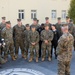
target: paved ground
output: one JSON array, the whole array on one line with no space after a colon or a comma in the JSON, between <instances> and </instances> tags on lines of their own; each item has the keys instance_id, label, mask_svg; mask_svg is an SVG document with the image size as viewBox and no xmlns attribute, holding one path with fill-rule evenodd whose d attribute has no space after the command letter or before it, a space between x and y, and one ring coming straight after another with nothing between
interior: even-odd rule
<instances>
[{"instance_id":1,"label":"paved ground","mask_svg":"<svg viewBox=\"0 0 75 75\"><path fill-rule=\"evenodd\" d=\"M53 60L51 62L47 61L47 58L45 62L41 62L41 59L38 60L40 60L39 63L36 63L35 60L33 62L29 63L28 60L24 60L23 57L22 59L20 54L19 57L16 61L12 61L9 57L9 61L5 64L3 66L0 70L0 72L3 72L4 70L6 73L8 69L13 69L18 68L22 69L20 68L24 69L28 69L38 71L44 74L45 75L57 75L57 61L56 58L55 60L53 56ZM73 50L73 56L71 64L71 75L75 75L75 53ZM41 75L42 74L30 74L24 73L26 74L21 73L21 74L19 72L16 74L2 74L0 73L0 75ZM18 73L19 73L20 74L18 74Z\"/></svg>"}]
</instances>

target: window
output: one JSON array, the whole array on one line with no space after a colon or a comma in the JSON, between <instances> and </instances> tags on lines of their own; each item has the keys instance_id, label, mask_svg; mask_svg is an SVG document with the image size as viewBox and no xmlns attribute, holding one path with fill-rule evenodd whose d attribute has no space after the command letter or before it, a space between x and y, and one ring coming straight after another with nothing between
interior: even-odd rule
<instances>
[{"instance_id":1,"label":"window","mask_svg":"<svg viewBox=\"0 0 75 75\"><path fill-rule=\"evenodd\" d=\"M37 11L35 10L31 10L31 19L36 18L37 18Z\"/></svg>"},{"instance_id":2,"label":"window","mask_svg":"<svg viewBox=\"0 0 75 75\"><path fill-rule=\"evenodd\" d=\"M56 10L52 10L51 13L51 17L52 19L56 19Z\"/></svg>"},{"instance_id":3,"label":"window","mask_svg":"<svg viewBox=\"0 0 75 75\"><path fill-rule=\"evenodd\" d=\"M18 18L23 19L24 19L24 10L20 10L18 11L19 15L18 13Z\"/></svg>"},{"instance_id":4,"label":"window","mask_svg":"<svg viewBox=\"0 0 75 75\"><path fill-rule=\"evenodd\" d=\"M62 10L62 19L65 19L66 17L66 10Z\"/></svg>"}]
</instances>

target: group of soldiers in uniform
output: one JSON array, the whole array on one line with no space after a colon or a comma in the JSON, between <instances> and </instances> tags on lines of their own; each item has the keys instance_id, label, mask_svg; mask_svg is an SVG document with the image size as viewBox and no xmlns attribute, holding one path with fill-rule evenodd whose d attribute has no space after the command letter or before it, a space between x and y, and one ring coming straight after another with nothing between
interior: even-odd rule
<instances>
[{"instance_id":1,"label":"group of soldiers in uniform","mask_svg":"<svg viewBox=\"0 0 75 75\"><path fill-rule=\"evenodd\" d=\"M8 60L8 54L10 54L10 55L12 59L12 60L16 60L18 57L19 51L19 47L21 50L22 58L24 58L26 60L28 57L29 54L29 62L32 62L34 58L34 53L36 56L36 62L40 62L39 61L40 56L42 59L40 60L45 61L46 57L48 57L48 61L51 61L52 59L53 51L55 55L55 58L56 60L58 56L58 75L70 75L70 63L72 56L72 50L73 46L75 47L74 39L75 35L75 31L74 33L75 27L72 20L67 15L66 19L66 23L62 23L60 17L58 17L58 22L55 24L51 24L49 21L49 17L45 17L46 23L42 23L40 26L39 22L40 21L36 18L33 19L33 21L32 25L27 24L24 26L21 21L21 19L17 19L17 23L12 29L11 24L11 22L9 21L6 22L6 17L2 17L2 22L0 24L0 63L2 64L7 62Z\"/></svg>"}]
</instances>

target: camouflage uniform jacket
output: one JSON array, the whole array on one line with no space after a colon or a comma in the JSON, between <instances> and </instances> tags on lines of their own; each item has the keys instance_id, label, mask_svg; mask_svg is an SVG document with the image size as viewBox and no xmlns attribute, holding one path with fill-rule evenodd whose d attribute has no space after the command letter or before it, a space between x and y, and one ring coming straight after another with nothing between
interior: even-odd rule
<instances>
[{"instance_id":1,"label":"camouflage uniform jacket","mask_svg":"<svg viewBox=\"0 0 75 75\"><path fill-rule=\"evenodd\" d=\"M5 39L5 42L12 42L13 40L13 32L12 28L8 29L6 27L4 28L3 28L1 36L3 36L1 37Z\"/></svg>"},{"instance_id":2,"label":"camouflage uniform jacket","mask_svg":"<svg viewBox=\"0 0 75 75\"><path fill-rule=\"evenodd\" d=\"M47 41L51 44L52 39L53 41L53 36L54 36L52 31L50 29L49 31L43 30L41 33L41 41L45 42L43 41L45 40L49 40Z\"/></svg>"},{"instance_id":3,"label":"camouflage uniform jacket","mask_svg":"<svg viewBox=\"0 0 75 75\"><path fill-rule=\"evenodd\" d=\"M0 29L2 30L6 25L7 24L0 23Z\"/></svg>"},{"instance_id":4,"label":"camouflage uniform jacket","mask_svg":"<svg viewBox=\"0 0 75 75\"><path fill-rule=\"evenodd\" d=\"M7 24L0 23L0 37L1 39L1 34L2 30L6 25Z\"/></svg>"},{"instance_id":5,"label":"camouflage uniform jacket","mask_svg":"<svg viewBox=\"0 0 75 75\"><path fill-rule=\"evenodd\" d=\"M39 24L35 25L33 23L30 27L30 30L32 26L35 26L36 30L41 26Z\"/></svg>"},{"instance_id":6,"label":"camouflage uniform jacket","mask_svg":"<svg viewBox=\"0 0 75 75\"><path fill-rule=\"evenodd\" d=\"M68 23L69 29L69 33L71 33L72 35L73 31L73 27L74 27L72 23Z\"/></svg>"},{"instance_id":7,"label":"camouflage uniform jacket","mask_svg":"<svg viewBox=\"0 0 75 75\"><path fill-rule=\"evenodd\" d=\"M58 42L57 50L58 60L61 61L70 61L72 57L72 51L74 39L72 35L69 33L64 33L60 38Z\"/></svg>"},{"instance_id":8,"label":"camouflage uniform jacket","mask_svg":"<svg viewBox=\"0 0 75 75\"><path fill-rule=\"evenodd\" d=\"M24 40L24 36L25 26L23 24L20 28L18 25L15 25L13 28L13 36L15 41L17 41Z\"/></svg>"},{"instance_id":9,"label":"camouflage uniform jacket","mask_svg":"<svg viewBox=\"0 0 75 75\"><path fill-rule=\"evenodd\" d=\"M28 43L28 37L30 30L25 30L24 33L24 43Z\"/></svg>"},{"instance_id":10,"label":"camouflage uniform jacket","mask_svg":"<svg viewBox=\"0 0 75 75\"><path fill-rule=\"evenodd\" d=\"M52 30L51 27L52 24L50 23L47 24L46 22L45 25L48 25L50 30Z\"/></svg>"},{"instance_id":11,"label":"camouflage uniform jacket","mask_svg":"<svg viewBox=\"0 0 75 75\"><path fill-rule=\"evenodd\" d=\"M39 40L39 34L36 30L35 32L30 31L28 38L30 44L33 43L34 43L38 44Z\"/></svg>"}]
</instances>

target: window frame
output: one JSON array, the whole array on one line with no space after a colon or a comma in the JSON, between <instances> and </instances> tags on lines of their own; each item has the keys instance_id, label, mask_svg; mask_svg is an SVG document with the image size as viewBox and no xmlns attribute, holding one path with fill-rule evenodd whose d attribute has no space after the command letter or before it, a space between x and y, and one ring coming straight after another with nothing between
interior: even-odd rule
<instances>
[{"instance_id":1,"label":"window frame","mask_svg":"<svg viewBox=\"0 0 75 75\"><path fill-rule=\"evenodd\" d=\"M51 19L55 20L57 17L57 10L51 10ZM55 17L52 15L53 13L55 16ZM53 12L54 11L56 12Z\"/></svg>"},{"instance_id":2,"label":"window frame","mask_svg":"<svg viewBox=\"0 0 75 75\"><path fill-rule=\"evenodd\" d=\"M25 10L23 9L19 9L18 12L18 18L23 19L21 20L25 20Z\"/></svg>"},{"instance_id":3,"label":"window frame","mask_svg":"<svg viewBox=\"0 0 75 75\"><path fill-rule=\"evenodd\" d=\"M37 10L31 10L31 19L36 18L37 18Z\"/></svg>"}]
</instances>

